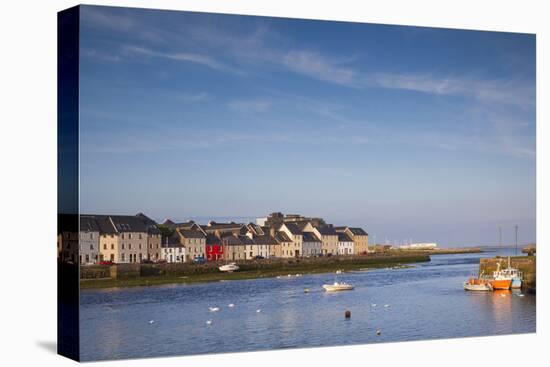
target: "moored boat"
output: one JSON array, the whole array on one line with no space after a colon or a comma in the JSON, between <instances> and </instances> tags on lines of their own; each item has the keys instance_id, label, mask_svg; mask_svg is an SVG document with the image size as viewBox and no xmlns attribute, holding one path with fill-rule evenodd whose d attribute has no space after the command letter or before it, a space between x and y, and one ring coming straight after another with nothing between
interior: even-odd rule
<instances>
[{"instance_id":1,"label":"moored boat","mask_svg":"<svg viewBox=\"0 0 550 367\"><path fill-rule=\"evenodd\" d=\"M497 263L497 270L493 272L493 279L491 280L491 284L494 290L510 290L512 283L512 277L510 271L510 267L506 269L500 270L500 263Z\"/></svg>"},{"instance_id":2,"label":"moored boat","mask_svg":"<svg viewBox=\"0 0 550 367\"><path fill-rule=\"evenodd\" d=\"M354 286L350 284L341 282L335 282L332 284L324 284L322 287L328 292L334 292L338 291L353 290Z\"/></svg>"},{"instance_id":3,"label":"moored boat","mask_svg":"<svg viewBox=\"0 0 550 367\"><path fill-rule=\"evenodd\" d=\"M236 263L228 263L230 264L223 265L219 267L219 270L225 272L231 272L236 271L240 269L239 266L236 265Z\"/></svg>"},{"instance_id":4,"label":"moored boat","mask_svg":"<svg viewBox=\"0 0 550 367\"><path fill-rule=\"evenodd\" d=\"M464 289L468 291L492 291L493 287L490 281L478 278L471 278L466 282L464 284Z\"/></svg>"}]
</instances>

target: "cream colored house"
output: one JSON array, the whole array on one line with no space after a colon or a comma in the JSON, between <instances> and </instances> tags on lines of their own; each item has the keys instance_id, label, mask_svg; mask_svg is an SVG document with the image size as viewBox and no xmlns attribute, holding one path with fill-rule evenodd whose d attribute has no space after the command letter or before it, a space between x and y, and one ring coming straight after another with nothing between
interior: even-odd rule
<instances>
[{"instance_id":1,"label":"cream colored house","mask_svg":"<svg viewBox=\"0 0 550 367\"><path fill-rule=\"evenodd\" d=\"M231 261L245 260L246 258L247 245L249 245L250 238L246 236L230 234L221 238L222 244L224 247L224 260Z\"/></svg>"},{"instance_id":2,"label":"cream colored house","mask_svg":"<svg viewBox=\"0 0 550 367\"><path fill-rule=\"evenodd\" d=\"M302 252L303 234L297 225L293 223L284 223L279 227L278 231L286 234L292 241L291 243L285 243L281 248L281 257L298 257L302 256Z\"/></svg>"},{"instance_id":3,"label":"cream colored house","mask_svg":"<svg viewBox=\"0 0 550 367\"><path fill-rule=\"evenodd\" d=\"M196 258L201 258L206 259L206 236L203 231L199 230L191 230L177 229L176 232L180 237L180 243L185 247L186 251L186 259L190 261Z\"/></svg>"},{"instance_id":4,"label":"cream colored house","mask_svg":"<svg viewBox=\"0 0 550 367\"><path fill-rule=\"evenodd\" d=\"M338 246L337 251L338 255L353 255L354 253L354 243L352 239L345 233L339 232L338 235Z\"/></svg>"},{"instance_id":5,"label":"cream colored house","mask_svg":"<svg viewBox=\"0 0 550 367\"><path fill-rule=\"evenodd\" d=\"M324 226L322 227L315 227L314 232L317 237L321 239L322 243L322 254L325 255L331 254L332 255L336 255L338 251L338 235L334 228L329 226Z\"/></svg>"},{"instance_id":6,"label":"cream colored house","mask_svg":"<svg viewBox=\"0 0 550 367\"><path fill-rule=\"evenodd\" d=\"M121 216L99 215L94 217L100 229L99 246L99 255L100 261L112 261L116 263L138 263L147 258L148 253L147 244L147 228L141 219L135 216Z\"/></svg>"},{"instance_id":7,"label":"cream colored house","mask_svg":"<svg viewBox=\"0 0 550 367\"><path fill-rule=\"evenodd\" d=\"M368 235L369 234L359 227L346 227L344 231L354 242L354 254L362 255L366 254L370 252L374 252L374 249L369 249Z\"/></svg>"},{"instance_id":8,"label":"cream colored house","mask_svg":"<svg viewBox=\"0 0 550 367\"><path fill-rule=\"evenodd\" d=\"M278 244L279 245L275 247L274 256L277 257L289 257L287 256L283 256L283 252L293 246L293 243L291 239L285 232L277 231L274 237Z\"/></svg>"},{"instance_id":9,"label":"cream colored house","mask_svg":"<svg viewBox=\"0 0 550 367\"><path fill-rule=\"evenodd\" d=\"M252 258L257 256L261 256L265 258L276 257L276 254L281 251L277 251L277 247L281 247L274 237L268 234L261 235L255 236L251 240L255 243L252 247L253 251L252 252Z\"/></svg>"}]
</instances>

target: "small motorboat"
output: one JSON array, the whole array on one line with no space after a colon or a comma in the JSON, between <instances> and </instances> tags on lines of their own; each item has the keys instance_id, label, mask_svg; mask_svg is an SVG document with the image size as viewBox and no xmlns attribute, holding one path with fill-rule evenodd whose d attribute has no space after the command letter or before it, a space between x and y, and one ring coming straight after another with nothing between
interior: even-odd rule
<instances>
[{"instance_id":1,"label":"small motorboat","mask_svg":"<svg viewBox=\"0 0 550 367\"><path fill-rule=\"evenodd\" d=\"M500 263L497 263L497 270L493 272L493 280L491 280L491 283L493 290L510 290L512 282L512 277L508 269L500 270Z\"/></svg>"},{"instance_id":2,"label":"small motorboat","mask_svg":"<svg viewBox=\"0 0 550 367\"><path fill-rule=\"evenodd\" d=\"M325 291L330 292L342 291L349 290L353 290L354 286L350 284L341 282L335 282L332 284L325 284L321 287L323 287Z\"/></svg>"},{"instance_id":3,"label":"small motorboat","mask_svg":"<svg viewBox=\"0 0 550 367\"><path fill-rule=\"evenodd\" d=\"M240 269L239 266L236 265L236 263L228 263L230 264L223 265L219 267L219 270L223 272L231 272L236 271Z\"/></svg>"},{"instance_id":4,"label":"small motorboat","mask_svg":"<svg viewBox=\"0 0 550 367\"><path fill-rule=\"evenodd\" d=\"M491 282L480 279L472 278L471 278L466 282L464 284L464 290L471 291L492 291L493 289Z\"/></svg>"}]
</instances>

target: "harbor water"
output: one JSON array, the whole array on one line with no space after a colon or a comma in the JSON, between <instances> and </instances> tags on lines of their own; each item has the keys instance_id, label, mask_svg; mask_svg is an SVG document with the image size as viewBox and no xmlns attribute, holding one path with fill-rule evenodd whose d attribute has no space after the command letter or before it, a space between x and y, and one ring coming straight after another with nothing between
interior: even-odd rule
<instances>
[{"instance_id":1,"label":"harbor water","mask_svg":"<svg viewBox=\"0 0 550 367\"><path fill-rule=\"evenodd\" d=\"M412 268L371 270L333 274L306 275L277 278L215 282L200 284L91 290L81 291L80 326L81 357L83 361L247 351L287 348L328 346L511 334L516 333L531 333L536 331L536 307L535 296L520 291L464 292L462 284L470 276L477 273L480 257L495 256L495 253L434 255L431 262L414 264ZM322 284L334 282L337 275L338 280L354 284L355 290L328 294L321 289ZM344 313L351 310L351 318L345 319Z\"/></svg>"}]
</instances>

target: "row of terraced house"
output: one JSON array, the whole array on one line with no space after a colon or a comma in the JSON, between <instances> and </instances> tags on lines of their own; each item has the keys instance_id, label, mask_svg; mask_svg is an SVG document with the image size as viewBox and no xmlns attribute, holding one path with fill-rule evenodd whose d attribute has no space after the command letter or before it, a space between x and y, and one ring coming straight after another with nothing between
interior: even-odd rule
<instances>
[{"instance_id":1,"label":"row of terraced house","mask_svg":"<svg viewBox=\"0 0 550 367\"><path fill-rule=\"evenodd\" d=\"M58 234L58 256L63 261L78 262L82 264L94 264L106 261L117 263L138 263L147 261L188 262L198 258L207 261L235 261L259 258L280 258L366 254L371 251L368 244L368 235L362 228L327 224L322 218L310 218L297 215L284 215L280 213L273 213L265 218L260 218L254 223L219 223L211 221L206 226L191 221L180 223L167 220L160 225L140 212L136 215L79 215L79 231L66 231Z\"/></svg>"}]
</instances>

